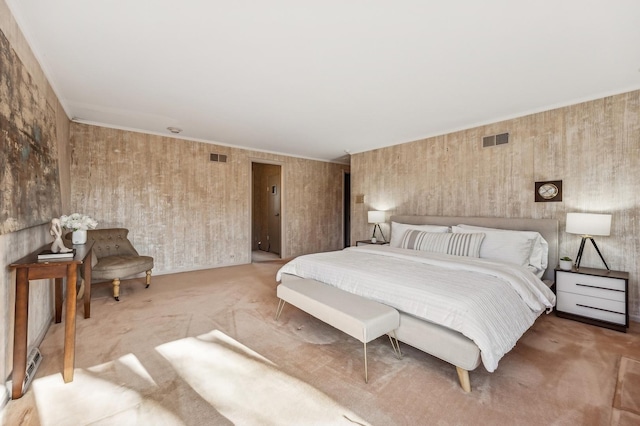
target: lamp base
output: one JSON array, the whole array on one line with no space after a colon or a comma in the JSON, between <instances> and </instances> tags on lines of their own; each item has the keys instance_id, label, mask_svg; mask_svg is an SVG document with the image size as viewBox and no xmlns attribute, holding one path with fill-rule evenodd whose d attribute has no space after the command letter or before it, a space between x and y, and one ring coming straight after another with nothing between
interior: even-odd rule
<instances>
[{"instance_id":1,"label":"lamp base","mask_svg":"<svg viewBox=\"0 0 640 426\"><path fill-rule=\"evenodd\" d=\"M376 229L380 230L380 233L382 237L382 241L386 242L386 240L379 225L380 224L375 224L374 227L372 236L371 240L373 244L374 243L377 242L376 235Z\"/></svg>"},{"instance_id":2,"label":"lamp base","mask_svg":"<svg viewBox=\"0 0 640 426\"><path fill-rule=\"evenodd\" d=\"M595 242L595 240L590 236L583 236L581 242L577 257L576 258L576 269L580 268L580 264L586 240L590 240L604 264L607 270L610 270L599 249ZM375 228L374 231L375 233Z\"/></svg>"}]
</instances>

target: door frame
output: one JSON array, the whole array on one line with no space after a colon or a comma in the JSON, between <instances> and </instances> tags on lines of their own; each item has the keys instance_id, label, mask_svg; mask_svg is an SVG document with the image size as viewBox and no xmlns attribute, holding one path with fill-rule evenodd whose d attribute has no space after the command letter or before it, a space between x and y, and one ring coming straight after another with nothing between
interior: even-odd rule
<instances>
[{"instance_id":1,"label":"door frame","mask_svg":"<svg viewBox=\"0 0 640 426\"><path fill-rule=\"evenodd\" d=\"M280 220L281 224L280 229L280 258L284 259L287 253L288 253L284 236L285 234L286 213L285 202L285 187L284 180L285 163L274 160L270 160L254 157L249 157L249 173L250 179L248 179L249 183L249 225L248 252L249 263L252 263L253 233L253 168L253 164L264 164L280 166L280 189L281 193L280 202Z\"/></svg>"}]
</instances>

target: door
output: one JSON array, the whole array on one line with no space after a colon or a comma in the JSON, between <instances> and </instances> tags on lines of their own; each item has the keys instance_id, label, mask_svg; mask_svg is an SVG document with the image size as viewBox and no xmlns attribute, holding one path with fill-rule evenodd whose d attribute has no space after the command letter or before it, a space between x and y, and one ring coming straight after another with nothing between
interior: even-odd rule
<instances>
[{"instance_id":1,"label":"door","mask_svg":"<svg viewBox=\"0 0 640 426\"><path fill-rule=\"evenodd\" d=\"M267 238L269 242L270 252L281 254L281 191L280 174L268 175L268 186L269 190L268 199L268 221Z\"/></svg>"},{"instance_id":2,"label":"door","mask_svg":"<svg viewBox=\"0 0 640 426\"><path fill-rule=\"evenodd\" d=\"M251 162L252 187L251 191L252 197L251 202L252 206L251 221L251 253L260 251L269 252L275 255L281 256L283 250L281 237L282 227L282 168L281 164Z\"/></svg>"}]
</instances>

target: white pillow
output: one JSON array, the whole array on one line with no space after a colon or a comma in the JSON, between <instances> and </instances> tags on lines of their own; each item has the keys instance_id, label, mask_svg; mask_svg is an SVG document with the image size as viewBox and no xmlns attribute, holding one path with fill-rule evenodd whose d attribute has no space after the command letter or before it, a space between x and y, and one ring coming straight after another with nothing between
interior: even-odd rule
<instances>
[{"instance_id":1,"label":"white pillow","mask_svg":"<svg viewBox=\"0 0 640 426\"><path fill-rule=\"evenodd\" d=\"M528 264L534 267L538 271L543 271L547 269L548 265L548 254L549 246L547 241L536 231L523 231L509 230L494 228L483 227L461 224L458 227L471 230L480 231L517 232L524 233L529 238L533 239L532 248L529 258Z\"/></svg>"},{"instance_id":2,"label":"white pillow","mask_svg":"<svg viewBox=\"0 0 640 426\"><path fill-rule=\"evenodd\" d=\"M501 261L514 264L521 266L528 266L529 260L535 238L522 232L514 231L506 231L502 230L498 231L486 230L482 230L486 235L480 248L480 258ZM477 230L456 226L452 226L453 233L471 233L479 231Z\"/></svg>"},{"instance_id":3,"label":"white pillow","mask_svg":"<svg viewBox=\"0 0 640 426\"><path fill-rule=\"evenodd\" d=\"M397 248L401 246L401 242L404 235L407 230L416 230L428 232L437 232L435 233L449 232L452 230L447 226L425 225L416 225L399 223L395 222L391 222L391 235L390 246Z\"/></svg>"},{"instance_id":4,"label":"white pillow","mask_svg":"<svg viewBox=\"0 0 640 426\"><path fill-rule=\"evenodd\" d=\"M440 253L460 256L479 257L480 249L482 241L485 236L485 233L451 233L437 232L435 233L416 230L407 230L402 239L401 248Z\"/></svg>"}]
</instances>

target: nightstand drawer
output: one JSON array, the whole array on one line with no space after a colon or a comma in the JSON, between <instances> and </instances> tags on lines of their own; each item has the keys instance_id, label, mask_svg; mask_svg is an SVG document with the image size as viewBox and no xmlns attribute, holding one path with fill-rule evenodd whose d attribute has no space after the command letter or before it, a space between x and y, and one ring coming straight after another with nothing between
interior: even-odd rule
<instances>
[{"instance_id":1,"label":"nightstand drawer","mask_svg":"<svg viewBox=\"0 0 640 426\"><path fill-rule=\"evenodd\" d=\"M616 301L577 294L558 291L556 310L563 312L570 313L623 325L626 324L626 305L624 301Z\"/></svg>"},{"instance_id":2,"label":"nightstand drawer","mask_svg":"<svg viewBox=\"0 0 640 426\"><path fill-rule=\"evenodd\" d=\"M623 271L605 270L583 267L578 269L574 268L570 271L555 269L556 297L556 310L557 316L613 329L625 333L629 323L628 304L628 284L629 274Z\"/></svg>"},{"instance_id":3,"label":"nightstand drawer","mask_svg":"<svg viewBox=\"0 0 640 426\"><path fill-rule=\"evenodd\" d=\"M581 274L556 272L556 287L558 292L565 292L612 300L625 303L625 294L626 284L625 280L614 278L601 277Z\"/></svg>"}]
</instances>

